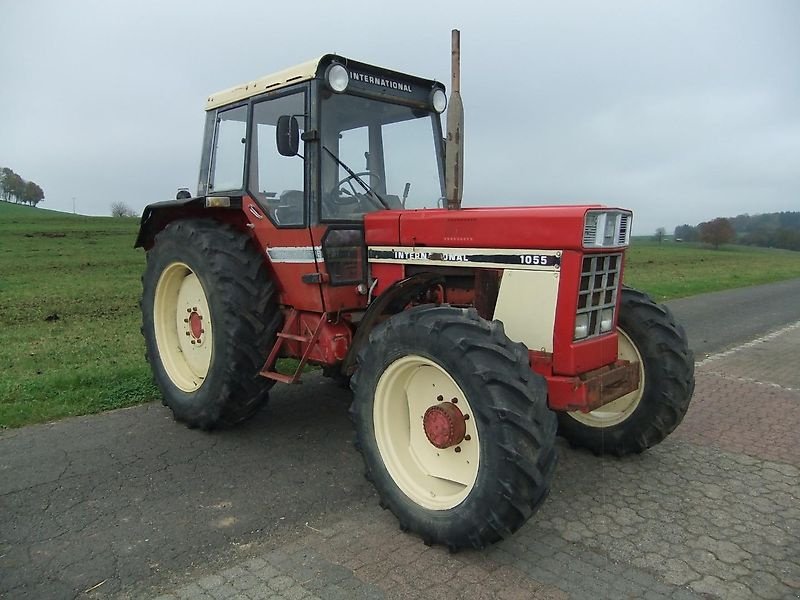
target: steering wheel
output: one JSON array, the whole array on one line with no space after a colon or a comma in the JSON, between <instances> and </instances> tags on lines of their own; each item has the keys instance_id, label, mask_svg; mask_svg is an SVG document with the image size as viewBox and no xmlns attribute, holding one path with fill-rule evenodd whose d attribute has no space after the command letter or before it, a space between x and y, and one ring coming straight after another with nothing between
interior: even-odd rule
<instances>
[{"instance_id":1,"label":"steering wheel","mask_svg":"<svg viewBox=\"0 0 800 600\"><path fill-rule=\"evenodd\" d=\"M367 176L371 178L377 179L379 183L383 181L380 176L372 171L368 170L356 173L347 176L337 183L336 189L340 191L343 185L348 184L351 192L351 197L343 201L341 198L334 199L335 203L345 205L357 202L357 196L360 194L356 190L353 180L357 177ZM374 187L371 182L369 182L370 187ZM369 193L365 189L363 193Z\"/></svg>"}]
</instances>

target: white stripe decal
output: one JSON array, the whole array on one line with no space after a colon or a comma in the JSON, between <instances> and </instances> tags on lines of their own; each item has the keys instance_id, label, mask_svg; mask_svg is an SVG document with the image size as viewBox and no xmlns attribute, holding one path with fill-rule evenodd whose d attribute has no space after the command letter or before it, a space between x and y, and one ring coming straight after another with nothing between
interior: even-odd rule
<instances>
[{"instance_id":1,"label":"white stripe decal","mask_svg":"<svg viewBox=\"0 0 800 600\"><path fill-rule=\"evenodd\" d=\"M551 250L521 249L452 248L434 247L415 247L373 246L368 248L368 259L370 263L384 263L493 268L505 268L544 271L559 271L562 252Z\"/></svg>"},{"instance_id":2,"label":"white stripe decal","mask_svg":"<svg viewBox=\"0 0 800 600\"><path fill-rule=\"evenodd\" d=\"M267 249L267 253L271 261L275 263L313 263L318 261L322 261L322 250L320 246L314 246L312 247L271 247Z\"/></svg>"}]
</instances>

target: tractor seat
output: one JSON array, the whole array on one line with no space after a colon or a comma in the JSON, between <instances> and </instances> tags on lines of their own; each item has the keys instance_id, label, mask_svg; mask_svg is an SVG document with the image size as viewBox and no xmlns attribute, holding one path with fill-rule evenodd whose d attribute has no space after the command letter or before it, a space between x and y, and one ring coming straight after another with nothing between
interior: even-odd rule
<instances>
[{"instance_id":1,"label":"tractor seat","mask_svg":"<svg viewBox=\"0 0 800 600\"><path fill-rule=\"evenodd\" d=\"M303 211L304 195L302 191L296 190L285 190L279 194L277 205L274 208L273 217L277 224L282 225L294 225L303 223Z\"/></svg>"}]
</instances>

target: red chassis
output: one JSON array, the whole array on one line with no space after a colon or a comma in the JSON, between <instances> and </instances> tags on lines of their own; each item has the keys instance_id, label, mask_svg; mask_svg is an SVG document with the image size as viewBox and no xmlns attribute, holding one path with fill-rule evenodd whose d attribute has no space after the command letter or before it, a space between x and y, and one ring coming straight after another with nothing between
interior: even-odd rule
<instances>
[{"instance_id":1,"label":"red chassis","mask_svg":"<svg viewBox=\"0 0 800 600\"><path fill-rule=\"evenodd\" d=\"M616 324L621 294L615 292L616 306L610 331L575 342L575 319L581 290L587 285L582 273L587 257L619 256L614 283L618 292L622 281L623 247L584 250L582 239L586 212L599 206L550 206L449 210L386 210L365 215L363 224L336 225L320 224L305 228L276 228L252 198L231 199L231 208L206 208L204 199L144 215L142 238L137 242L149 249L156 233L175 217L206 216L246 229L265 254L285 315L284 326L260 374L287 383L297 382L306 361L350 373L354 368L354 357L372 327L401 308L418 303L441 303L474 308L486 319L497 318L498 291L505 267L512 268L520 264L491 264L480 257L474 267L459 260L469 260L462 252L501 253L490 260L512 261L520 258L512 250L539 252L557 262L546 267L553 271L552 290L526 289L523 298L505 300L527 309L529 319L538 319L544 297L552 298L552 315L540 344L528 344L532 369L545 377L548 384L548 405L552 410L589 412L639 387L639 364L618 360ZM356 271L348 284L336 284L336 264L326 248L326 236L335 229L357 237L357 242L347 246L348 268ZM279 356L299 358L301 363L293 377L277 373L270 367ZM511 339L520 339L502 318Z\"/></svg>"}]
</instances>

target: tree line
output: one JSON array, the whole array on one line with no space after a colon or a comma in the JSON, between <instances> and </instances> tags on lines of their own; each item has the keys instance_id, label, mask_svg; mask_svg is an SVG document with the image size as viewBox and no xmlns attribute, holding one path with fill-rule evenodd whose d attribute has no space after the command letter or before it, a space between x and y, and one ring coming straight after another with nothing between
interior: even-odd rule
<instances>
[{"instance_id":1,"label":"tree line","mask_svg":"<svg viewBox=\"0 0 800 600\"><path fill-rule=\"evenodd\" d=\"M44 192L40 186L32 181L26 181L19 175L10 168L4 167L0 169L0 198L8 202L13 201L17 203L29 204L34 207L45 198Z\"/></svg>"},{"instance_id":2,"label":"tree line","mask_svg":"<svg viewBox=\"0 0 800 600\"><path fill-rule=\"evenodd\" d=\"M740 244L800 251L800 212L790 211L752 215L744 214L729 218L719 218L693 226L686 224L676 227L674 231L675 238L685 241L699 241L709 243L717 247L721 244L735 242Z\"/></svg>"}]
</instances>

